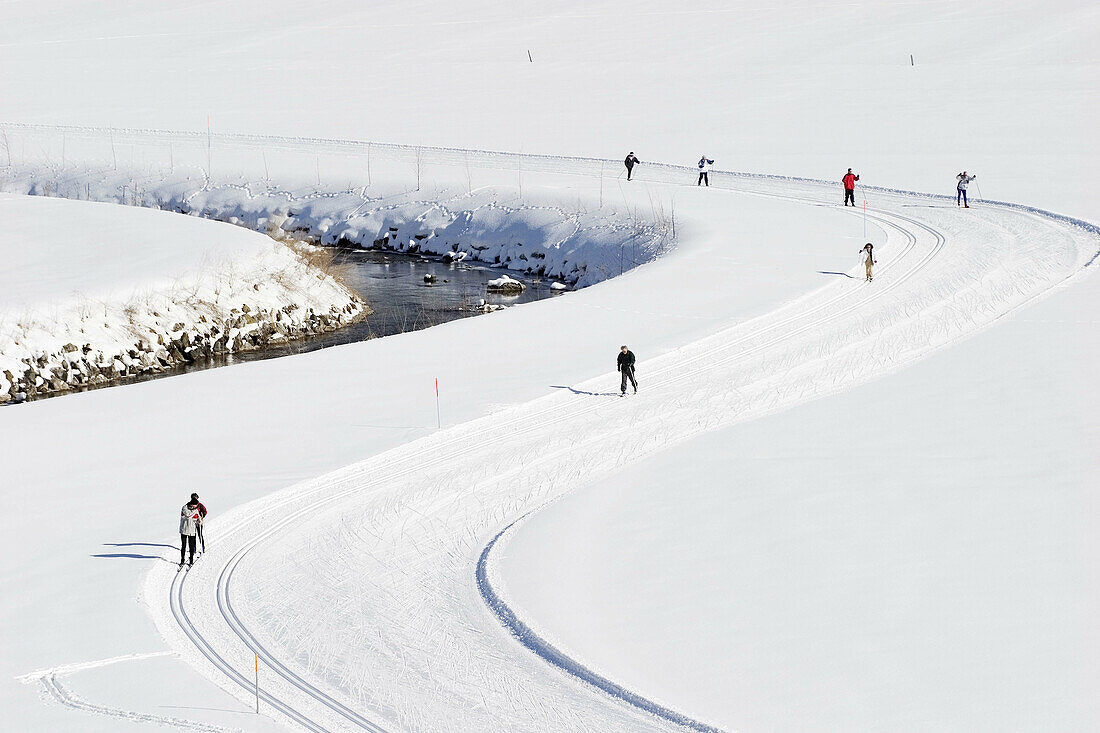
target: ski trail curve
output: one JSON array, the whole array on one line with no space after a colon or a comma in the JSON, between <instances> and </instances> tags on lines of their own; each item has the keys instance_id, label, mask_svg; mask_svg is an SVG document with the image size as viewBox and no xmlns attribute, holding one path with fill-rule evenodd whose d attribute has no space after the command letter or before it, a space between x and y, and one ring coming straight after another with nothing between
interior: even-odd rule
<instances>
[{"instance_id":1,"label":"ski trail curve","mask_svg":"<svg viewBox=\"0 0 1100 733\"><path fill-rule=\"evenodd\" d=\"M472 570L499 529L545 502L694 435L833 393L893 370L975 332L1074 277L1095 257L1099 237L1084 227L1008 207L990 207L964 223L939 211L901 213L911 197L884 193L867 215L883 226L895 255L879 269L874 285L835 283L774 311L640 364L644 393L628 400L555 394L446 430L265 499L263 507L238 510L217 525L223 540L188 573L175 579L159 567L149 575L147 599L170 607L164 632L172 644L240 698L252 691L244 661L256 652L277 676L266 689L269 703L285 720L308 730L663 730L672 723L581 683L523 651L485 608ZM820 205L833 193L817 183L754 181L752 194L783 198L795 205ZM596 392L605 375L575 387ZM646 701L673 711L664 701Z\"/></svg>"},{"instance_id":2,"label":"ski trail curve","mask_svg":"<svg viewBox=\"0 0 1100 733\"><path fill-rule=\"evenodd\" d=\"M530 515L526 514L504 528L485 546L477 562L475 574L477 585L482 598L504 627L526 648L544 660L589 685L607 694L654 716L699 733L720 733L720 729L693 719L676 711L653 702L599 674L587 668L558 649L537 634L532 628L522 621L494 588L489 576L489 557L498 540L521 520Z\"/></svg>"}]
</instances>

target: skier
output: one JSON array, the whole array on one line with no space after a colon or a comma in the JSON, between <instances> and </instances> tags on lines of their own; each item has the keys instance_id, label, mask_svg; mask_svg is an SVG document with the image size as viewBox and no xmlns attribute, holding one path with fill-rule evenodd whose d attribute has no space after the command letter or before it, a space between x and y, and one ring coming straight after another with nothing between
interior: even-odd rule
<instances>
[{"instance_id":1,"label":"skier","mask_svg":"<svg viewBox=\"0 0 1100 733\"><path fill-rule=\"evenodd\" d=\"M709 172L715 160L708 159L704 154L698 163L699 173L697 184L697 186L702 184L705 180L707 187L709 187Z\"/></svg>"},{"instance_id":2,"label":"skier","mask_svg":"<svg viewBox=\"0 0 1100 733\"><path fill-rule=\"evenodd\" d=\"M972 175L968 175L966 171L957 175L957 206L962 205L969 209L967 198L967 188L970 182L976 178L976 174Z\"/></svg>"},{"instance_id":3,"label":"skier","mask_svg":"<svg viewBox=\"0 0 1100 733\"><path fill-rule=\"evenodd\" d=\"M641 162L635 155L632 150L625 159L624 163L627 171L627 180L630 181L631 179L633 167Z\"/></svg>"},{"instance_id":4,"label":"skier","mask_svg":"<svg viewBox=\"0 0 1100 733\"><path fill-rule=\"evenodd\" d=\"M626 345L622 345L621 350L617 358L617 369L622 374L621 383L621 396L625 396L628 380L632 384L635 395L637 392L637 383L634 375L635 363L635 355L630 351Z\"/></svg>"},{"instance_id":5,"label":"skier","mask_svg":"<svg viewBox=\"0 0 1100 733\"><path fill-rule=\"evenodd\" d=\"M192 493L190 499L195 502L198 502L197 506L202 522L199 523L197 529L201 552L205 554L205 540L203 530L204 521L208 512L206 507L201 502L197 493Z\"/></svg>"},{"instance_id":6,"label":"skier","mask_svg":"<svg viewBox=\"0 0 1100 733\"><path fill-rule=\"evenodd\" d=\"M199 503L197 498L192 498L182 507L180 518L181 553L180 570L184 565L186 551L190 549L190 558L189 567L194 565L197 531L203 520L198 508Z\"/></svg>"},{"instance_id":7,"label":"skier","mask_svg":"<svg viewBox=\"0 0 1100 733\"><path fill-rule=\"evenodd\" d=\"M848 201L850 200L853 207L855 207L854 190L855 182L859 180L859 176L854 174L853 173L851 168L849 168L846 175L841 179L844 187L844 206L848 206Z\"/></svg>"},{"instance_id":8,"label":"skier","mask_svg":"<svg viewBox=\"0 0 1100 733\"><path fill-rule=\"evenodd\" d=\"M868 242L860 252L864 257L864 261L866 273L866 281L871 282L873 278L872 269L877 262L874 258L873 253L873 244Z\"/></svg>"}]
</instances>

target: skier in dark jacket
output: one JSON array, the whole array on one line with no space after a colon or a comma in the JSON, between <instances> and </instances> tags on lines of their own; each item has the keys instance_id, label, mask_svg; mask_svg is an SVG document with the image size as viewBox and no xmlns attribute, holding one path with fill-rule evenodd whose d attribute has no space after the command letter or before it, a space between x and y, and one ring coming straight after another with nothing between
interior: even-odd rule
<instances>
[{"instance_id":1,"label":"skier in dark jacket","mask_svg":"<svg viewBox=\"0 0 1100 733\"><path fill-rule=\"evenodd\" d=\"M851 168L849 168L846 175L842 179L845 192L844 199L844 206L847 206L850 199L852 207L856 207L854 196L855 181L859 181L859 176L853 173Z\"/></svg>"},{"instance_id":2,"label":"skier in dark jacket","mask_svg":"<svg viewBox=\"0 0 1100 733\"><path fill-rule=\"evenodd\" d=\"M197 507L201 520L205 520L208 512L206 507L201 502L197 493L191 493L191 501L197 503ZM200 544L201 552L205 552L205 540L203 530L203 522L200 521L197 528L198 532L197 536Z\"/></svg>"},{"instance_id":3,"label":"skier in dark jacket","mask_svg":"<svg viewBox=\"0 0 1100 733\"><path fill-rule=\"evenodd\" d=\"M637 383L634 375L635 365L635 355L630 351L626 345L623 345L617 359L617 369L622 374L621 385L621 394L625 396L628 380L632 384L635 395L637 392Z\"/></svg>"},{"instance_id":4,"label":"skier in dark jacket","mask_svg":"<svg viewBox=\"0 0 1100 733\"><path fill-rule=\"evenodd\" d=\"M625 159L624 163L627 171L627 180L630 181L631 179L633 167L641 162L635 155L632 150Z\"/></svg>"}]
</instances>

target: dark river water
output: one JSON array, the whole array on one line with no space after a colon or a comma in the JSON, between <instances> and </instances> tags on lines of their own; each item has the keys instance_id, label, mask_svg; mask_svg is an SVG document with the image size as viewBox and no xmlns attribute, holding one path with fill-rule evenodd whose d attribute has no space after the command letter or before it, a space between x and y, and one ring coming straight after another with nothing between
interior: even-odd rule
<instances>
[{"instance_id":1,"label":"dark river water","mask_svg":"<svg viewBox=\"0 0 1100 733\"><path fill-rule=\"evenodd\" d=\"M375 313L360 322L329 333L250 351L212 356L162 372L129 377L101 385L88 386L40 396L39 399L123 384L138 382L239 363L309 352L324 348L426 328L456 319L483 315L477 308L481 301L509 306L557 296L550 288L551 281L474 263L446 264L439 260L410 255L368 250L337 250L335 262L343 266L343 279L366 300ZM528 286L522 294L515 296L486 293L486 283L505 274ZM429 285L424 278L431 273L436 280Z\"/></svg>"},{"instance_id":2,"label":"dark river water","mask_svg":"<svg viewBox=\"0 0 1100 733\"><path fill-rule=\"evenodd\" d=\"M472 263L446 264L440 261L416 256L369 250L340 250L336 257L337 264L345 265L343 279L366 300L375 313L362 321L330 333L277 346L218 357L208 366L216 366L298 353L426 328L456 319L482 315L475 309L481 301L508 306L544 299L556 295L550 289L551 280L527 277L519 273ZM486 283L504 274L523 283L528 287L518 296L486 293ZM207 367L197 363L183 368L187 371ZM423 278L430 274L436 277L434 284L427 284Z\"/></svg>"}]
</instances>

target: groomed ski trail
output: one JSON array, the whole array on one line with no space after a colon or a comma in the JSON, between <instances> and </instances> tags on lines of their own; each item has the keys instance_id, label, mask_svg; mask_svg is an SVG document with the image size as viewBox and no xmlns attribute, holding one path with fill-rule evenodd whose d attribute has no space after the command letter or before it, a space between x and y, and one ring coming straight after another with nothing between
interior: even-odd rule
<instances>
[{"instance_id":1,"label":"groomed ski trail","mask_svg":"<svg viewBox=\"0 0 1100 733\"><path fill-rule=\"evenodd\" d=\"M254 651L278 677L266 684L266 699L286 720L308 730L661 730L670 725L548 667L514 643L480 601L473 570L487 542L515 518L635 460L700 433L836 392L903 366L986 326L1075 276L1094 258L1100 241L1093 229L1023 209L988 205L962 219L949 209L918 209L912 196L880 193L868 214L888 231L874 284L834 283L772 312L639 365L643 392L630 401L557 394L446 430L264 500L262 507L237 510L216 525L220 540L200 565L179 577L158 567L149 576L146 596L171 643L242 700L252 693L247 671ZM795 205L831 205L835 186L767 179L753 181L748 194L787 198ZM607 374L575 387L594 392L613 379Z\"/></svg>"}]
</instances>

